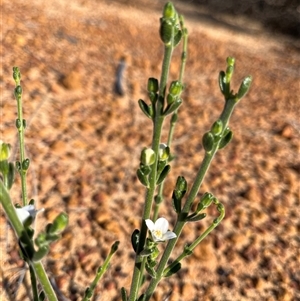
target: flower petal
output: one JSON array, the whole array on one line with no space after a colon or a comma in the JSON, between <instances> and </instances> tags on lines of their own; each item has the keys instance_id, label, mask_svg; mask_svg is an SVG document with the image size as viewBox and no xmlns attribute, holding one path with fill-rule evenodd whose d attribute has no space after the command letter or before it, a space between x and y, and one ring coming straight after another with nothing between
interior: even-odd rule
<instances>
[{"instance_id":1,"label":"flower petal","mask_svg":"<svg viewBox=\"0 0 300 301\"><path fill-rule=\"evenodd\" d=\"M168 222L165 218L160 218L156 220L155 225L155 229L157 229L161 230L161 231L163 234L167 232L168 230L169 223Z\"/></svg>"},{"instance_id":2,"label":"flower petal","mask_svg":"<svg viewBox=\"0 0 300 301\"><path fill-rule=\"evenodd\" d=\"M27 218L30 217L30 213L28 212L29 211L23 208L15 208L16 212L18 217L22 224L23 223L24 223Z\"/></svg>"},{"instance_id":3,"label":"flower petal","mask_svg":"<svg viewBox=\"0 0 300 301\"><path fill-rule=\"evenodd\" d=\"M168 231L163 235L163 239L165 240L169 240L177 237L177 236L174 232L170 231Z\"/></svg>"},{"instance_id":4,"label":"flower petal","mask_svg":"<svg viewBox=\"0 0 300 301\"><path fill-rule=\"evenodd\" d=\"M146 219L145 222L148 228L151 232L155 229L155 226L152 220L148 219Z\"/></svg>"}]
</instances>

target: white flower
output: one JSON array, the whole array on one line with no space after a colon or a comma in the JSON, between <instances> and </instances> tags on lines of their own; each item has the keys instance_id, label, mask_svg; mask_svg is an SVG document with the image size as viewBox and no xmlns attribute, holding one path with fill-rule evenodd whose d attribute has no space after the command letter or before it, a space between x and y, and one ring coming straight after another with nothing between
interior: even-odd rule
<instances>
[{"instance_id":1,"label":"white flower","mask_svg":"<svg viewBox=\"0 0 300 301\"><path fill-rule=\"evenodd\" d=\"M168 227L169 225L168 221L164 218L158 218L155 223L149 219L145 220L145 222L152 235L154 241L156 242L168 240L172 239L177 237L177 236L174 232L168 231Z\"/></svg>"},{"instance_id":2,"label":"white flower","mask_svg":"<svg viewBox=\"0 0 300 301\"><path fill-rule=\"evenodd\" d=\"M32 219L33 221L38 213L44 211L44 208L37 210L35 209L34 205L28 205L21 208L15 208L17 214L20 221L24 224L24 223L31 215Z\"/></svg>"}]
</instances>

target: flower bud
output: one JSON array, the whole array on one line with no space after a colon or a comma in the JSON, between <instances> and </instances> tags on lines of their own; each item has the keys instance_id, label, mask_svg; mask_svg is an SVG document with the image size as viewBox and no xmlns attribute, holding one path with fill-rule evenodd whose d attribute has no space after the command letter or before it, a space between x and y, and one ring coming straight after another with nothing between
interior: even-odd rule
<instances>
[{"instance_id":1,"label":"flower bud","mask_svg":"<svg viewBox=\"0 0 300 301\"><path fill-rule=\"evenodd\" d=\"M219 120L215 121L211 128L211 131L214 136L217 136L221 134L223 130L223 124L222 120Z\"/></svg>"},{"instance_id":2,"label":"flower bud","mask_svg":"<svg viewBox=\"0 0 300 301\"><path fill-rule=\"evenodd\" d=\"M148 92L152 92L156 93L158 91L159 87L158 80L154 78L150 78L149 77L148 82L147 88Z\"/></svg>"},{"instance_id":3,"label":"flower bud","mask_svg":"<svg viewBox=\"0 0 300 301\"><path fill-rule=\"evenodd\" d=\"M179 95L182 91L182 83L181 85L180 81L173 81L170 86L169 90L170 94L174 95L175 96Z\"/></svg>"},{"instance_id":4,"label":"flower bud","mask_svg":"<svg viewBox=\"0 0 300 301\"><path fill-rule=\"evenodd\" d=\"M168 160L170 154L170 150L169 146L163 143L159 145L158 156L160 161L164 161Z\"/></svg>"},{"instance_id":5,"label":"flower bud","mask_svg":"<svg viewBox=\"0 0 300 301\"><path fill-rule=\"evenodd\" d=\"M203 136L202 140L203 146L206 152L210 152L213 148L214 144L215 143L213 134L210 132L206 132Z\"/></svg>"},{"instance_id":6,"label":"flower bud","mask_svg":"<svg viewBox=\"0 0 300 301\"><path fill-rule=\"evenodd\" d=\"M165 45L171 43L172 39L174 35L174 26L172 21L168 19L161 19L160 31L160 35L161 39Z\"/></svg>"},{"instance_id":7,"label":"flower bud","mask_svg":"<svg viewBox=\"0 0 300 301\"><path fill-rule=\"evenodd\" d=\"M164 7L163 12L163 17L166 18L172 18L176 17L177 14L174 6L171 2L167 2Z\"/></svg>"},{"instance_id":8,"label":"flower bud","mask_svg":"<svg viewBox=\"0 0 300 301\"><path fill-rule=\"evenodd\" d=\"M237 94L238 100L239 100L245 96L248 92L250 88L252 82L252 78L251 76L247 76L242 82L239 89Z\"/></svg>"},{"instance_id":9,"label":"flower bud","mask_svg":"<svg viewBox=\"0 0 300 301\"><path fill-rule=\"evenodd\" d=\"M199 204L198 204L196 212L200 212L201 210L205 209L210 206L213 201L213 197L214 198L212 194L207 192L201 197Z\"/></svg>"},{"instance_id":10,"label":"flower bud","mask_svg":"<svg viewBox=\"0 0 300 301\"><path fill-rule=\"evenodd\" d=\"M3 142L1 140L0 142L0 161L3 161L8 159L10 155L11 145Z\"/></svg>"},{"instance_id":11,"label":"flower bud","mask_svg":"<svg viewBox=\"0 0 300 301\"><path fill-rule=\"evenodd\" d=\"M150 166L154 164L156 156L154 151L150 148L144 148L141 153L141 157L140 160L143 165Z\"/></svg>"},{"instance_id":12,"label":"flower bud","mask_svg":"<svg viewBox=\"0 0 300 301\"><path fill-rule=\"evenodd\" d=\"M57 216L50 227L48 231L49 234L60 234L65 229L68 224L68 216L66 213L62 212Z\"/></svg>"}]
</instances>

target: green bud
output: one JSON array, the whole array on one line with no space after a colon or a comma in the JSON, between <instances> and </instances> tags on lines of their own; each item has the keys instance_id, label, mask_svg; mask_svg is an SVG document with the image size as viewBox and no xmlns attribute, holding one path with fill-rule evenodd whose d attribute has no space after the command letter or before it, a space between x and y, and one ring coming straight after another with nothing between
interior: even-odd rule
<instances>
[{"instance_id":1,"label":"green bud","mask_svg":"<svg viewBox=\"0 0 300 301\"><path fill-rule=\"evenodd\" d=\"M0 161L2 161L7 160L10 156L11 145L3 142L1 140L0 142Z\"/></svg>"},{"instance_id":2,"label":"green bud","mask_svg":"<svg viewBox=\"0 0 300 301\"><path fill-rule=\"evenodd\" d=\"M235 63L235 58L231 57L227 57L226 61L228 66L232 66L233 67Z\"/></svg>"},{"instance_id":3,"label":"green bud","mask_svg":"<svg viewBox=\"0 0 300 301\"><path fill-rule=\"evenodd\" d=\"M26 159L22 162L22 169L23 171L27 171L29 167L30 163L30 161L28 158Z\"/></svg>"},{"instance_id":4,"label":"green bud","mask_svg":"<svg viewBox=\"0 0 300 301\"><path fill-rule=\"evenodd\" d=\"M14 94L16 99L19 100L21 98L22 92L22 88L19 84L14 90Z\"/></svg>"},{"instance_id":5,"label":"green bud","mask_svg":"<svg viewBox=\"0 0 300 301\"><path fill-rule=\"evenodd\" d=\"M114 254L118 249L119 243L121 242L118 241L114 242L114 243L111 248L111 254Z\"/></svg>"},{"instance_id":6,"label":"green bud","mask_svg":"<svg viewBox=\"0 0 300 301\"><path fill-rule=\"evenodd\" d=\"M226 133L222 138L219 144L218 149L222 149L223 148L232 140L233 136L233 133L230 129L229 132Z\"/></svg>"},{"instance_id":7,"label":"green bud","mask_svg":"<svg viewBox=\"0 0 300 301\"><path fill-rule=\"evenodd\" d=\"M170 153L170 149L169 146L163 143L159 145L158 156L160 161L167 161L169 157Z\"/></svg>"},{"instance_id":8,"label":"green bud","mask_svg":"<svg viewBox=\"0 0 300 301\"><path fill-rule=\"evenodd\" d=\"M150 148L144 148L141 153L141 155L140 159L141 163L145 165L146 166L150 166L154 164L156 157L156 155L154 151Z\"/></svg>"},{"instance_id":9,"label":"green bud","mask_svg":"<svg viewBox=\"0 0 300 301\"><path fill-rule=\"evenodd\" d=\"M20 119L16 119L16 126L18 130L21 129L22 125L23 125Z\"/></svg>"},{"instance_id":10,"label":"green bud","mask_svg":"<svg viewBox=\"0 0 300 301\"><path fill-rule=\"evenodd\" d=\"M164 44L168 44L172 42L172 40L174 33L174 26L172 21L168 19L161 19L160 30L160 34L161 40L162 40Z\"/></svg>"},{"instance_id":11,"label":"green bud","mask_svg":"<svg viewBox=\"0 0 300 301\"><path fill-rule=\"evenodd\" d=\"M175 124L177 122L178 118L178 114L175 112L172 116L170 122L171 124Z\"/></svg>"},{"instance_id":12,"label":"green bud","mask_svg":"<svg viewBox=\"0 0 300 301\"><path fill-rule=\"evenodd\" d=\"M250 88L252 81L252 76L247 76L242 82L238 91L237 96L238 100L239 100L245 96L248 92Z\"/></svg>"},{"instance_id":13,"label":"green bud","mask_svg":"<svg viewBox=\"0 0 300 301\"><path fill-rule=\"evenodd\" d=\"M213 149L215 141L214 142L214 137L212 133L210 132L206 132L203 136L202 140L203 146L206 152L210 152Z\"/></svg>"},{"instance_id":14,"label":"green bud","mask_svg":"<svg viewBox=\"0 0 300 301\"><path fill-rule=\"evenodd\" d=\"M228 66L226 70L225 80L227 84L229 84L231 80L233 74L234 68L233 66Z\"/></svg>"},{"instance_id":15,"label":"green bud","mask_svg":"<svg viewBox=\"0 0 300 301\"><path fill-rule=\"evenodd\" d=\"M177 15L177 13L174 6L171 2L167 2L164 7L163 10L163 17L166 18L175 18Z\"/></svg>"},{"instance_id":16,"label":"green bud","mask_svg":"<svg viewBox=\"0 0 300 301\"><path fill-rule=\"evenodd\" d=\"M161 204L163 200L163 197L160 195L156 195L154 198L155 203L157 204Z\"/></svg>"},{"instance_id":17,"label":"green bud","mask_svg":"<svg viewBox=\"0 0 300 301\"><path fill-rule=\"evenodd\" d=\"M186 193L187 189L187 182L183 176L180 176L177 178L175 190L177 190L181 192Z\"/></svg>"},{"instance_id":18,"label":"green bud","mask_svg":"<svg viewBox=\"0 0 300 301\"><path fill-rule=\"evenodd\" d=\"M157 79L155 78L149 78L148 80L148 84L147 88L148 92L152 92L155 93L157 92L159 88L159 84Z\"/></svg>"},{"instance_id":19,"label":"green bud","mask_svg":"<svg viewBox=\"0 0 300 301\"><path fill-rule=\"evenodd\" d=\"M219 120L215 121L211 128L211 133L215 136L217 136L221 134L223 130L223 124L222 120Z\"/></svg>"},{"instance_id":20,"label":"green bud","mask_svg":"<svg viewBox=\"0 0 300 301\"><path fill-rule=\"evenodd\" d=\"M181 85L180 81L173 81L170 86L169 90L170 94L174 95L175 96L180 95L180 94L182 91L182 83Z\"/></svg>"},{"instance_id":21,"label":"green bud","mask_svg":"<svg viewBox=\"0 0 300 301\"><path fill-rule=\"evenodd\" d=\"M21 78L21 76L20 71L18 67L13 67L13 78L17 85L19 85Z\"/></svg>"},{"instance_id":22,"label":"green bud","mask_svg":"<svg viewBox=\"0 0 300 301\"><path fill-rule=\"evenodd\" d=\"M197 213L205 209L210 206L213 201L214 196L210 193L206 192L201 198L196 210Z\"/></svg>"},{"instance_id":23,"label":"green bud","mask_svg":"<svg viewBox=\"0 0 300 301\"><path fill-rule=\"evenodd\" d=\"M66 213L62 212L56 217L51 226L49 229L48 233L51 234L59 234L63 231L64 231L66 227L68 224L68 216Z\"/></svg>"}]
</instances>

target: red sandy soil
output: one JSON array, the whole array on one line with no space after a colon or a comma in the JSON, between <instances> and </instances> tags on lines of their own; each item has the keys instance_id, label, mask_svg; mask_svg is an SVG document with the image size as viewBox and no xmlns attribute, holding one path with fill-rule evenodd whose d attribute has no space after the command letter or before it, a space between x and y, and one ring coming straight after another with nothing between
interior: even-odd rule
<instances>
[{"instance_id":1,"label":"red sandy soil","mask_svg":"<svg viewBox=\"0 0 300 301\"><path fill-rule=\"evenodd\" d=\"M94 300L120 300L120 289L123 285L128 291L134 262L134 254L130 241L131 232L140 225L145 190L136 178L140 152L143 147L151 145L152 130L150 121L142 113L137 104L139 97L147 101L146 86L148 78L160 76L163 47L157 34L163 1L146 1L121 3L91 0L59 1L4 1L2 2L1 79L1 139L17 148L15 124L16 106L13 94L12 66L19 66L22 73L24 116L29 124L26 133L26 152L32 163L28 175L28 193L46 212L38 217L36 228L38 232L61 211L69 213L70 223L61 240L54 244L48 257L43 261L52 279L65 298L59 300L79 300L114 241L119 240L120 246L110 268L98 286ZM177 7L179 12L184 14L189 34L188 59L185 76L186 88L172 147L176 158L172 163L171 173L165 184L165 198L160 215L168 218L172 230L176 217L170 202L177 176L183 175L191 186L204 154L201 142L202 135L219 116L223 103L217 80L219 71L225 68L225 60L228 55L236 57L236 70L233 81L235 91L244 76L251 74L254 80L250 93L237 107L230 122L234 135L233 141L217 155L200 190L199 196L206 191L212 192L226 207L226 218L183 263L183 267L178 274L161 282L153 300L186 301L300 300L299 181L299 70L300 64L299 41L268 34L261 29L259 24L243 19L228 20L236 25L232 27L222 27L197 17L197 7L180 3ZM1 210L1 300L9 300L5 286L8 281L13 290L23 270L12 230L7 227L5 215ZM185 243L191 243L213 219L213 215L203 221L186 225L172 259L180 253ZM124 84L125 96L119 96L113 91L117 67L123 57L126 63ZM10 300L30 300L27 272L18 294ZM176 49L171 70L171 79L177 79L180 59L180 49ZM18 178L11 194L14 202L20 202L20 188ZM166 139L168 122L161 141Z\"/></svg>"}]
</instances>

